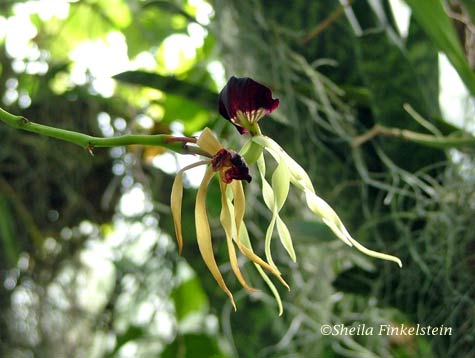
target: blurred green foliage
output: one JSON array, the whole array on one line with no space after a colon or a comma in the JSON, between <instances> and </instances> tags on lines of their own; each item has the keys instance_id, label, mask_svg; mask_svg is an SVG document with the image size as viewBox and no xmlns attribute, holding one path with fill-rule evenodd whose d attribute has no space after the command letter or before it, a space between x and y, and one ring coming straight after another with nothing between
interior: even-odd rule
<instances>
[{"instance_id":1,"label":"blurred green foliage","mask_svg":"<svg viewBox=\"0 0 475 358\"><path fill-rule=\"evenodd\" d=\"M206 126L212 127L222 141L237 148L242 141L226 121L218 120L217 95L224 79L219 64L231 75L252 77L270 86L281 102L280 108L262 122L263 132L276 140L310 172L319 194L333 205L356 237L370 247L402 257L404 269L367 259L338 242L329 229L310 217L296 191L289 191L289 205L280 212L292 233L298 264L292 263L277 239L273 244L274 257L293 290L283 293L285 314L280 318L270 293L250 264L243 264L242 271L259 293L246 295L232 278L223 233L219 228L219 189L212 181L207 198L217 260L240 308L236 314L200 259L193 228L195 189L190 175L183 198L184 257L177 256L168 204L173 176L162 166L175 167L176 156L163 157L161 148L129 147L95 151L94 158L77 147L0 126L0 356L177 357L357 357L472 356L475 322L473 276L475 244L473 218L475 197L473 151L439 150L380 136L355 147L352 140L377 124L444 136L470 132L462 123L447 123L439 107L439 52L445 53L473 96L475 85L467 36L473 31L474 9L470 2L407 0L412 13L407 36L400 32L388 1L356 0L343 12L340 1L215 0L209 24L202 14L209 4L193 1L88 0L68 3L65 15L46 16L30 2L15 0L0 3L0 92L3 108L38 122L96 135L183 133L190 136ZM377 325L402 323L453 327L453 336L416 337L372 336L321 336L321 324ZM247 220L255 251L263 252L264 233L270 219L257 183L247 186ZM177 36L204 37L191 58L179 53L177 66L167 67L167 41L180 45ZM105 58L101 50L88 59L70 55L83 44L111 47L115 40L123 50ZM24 42L6 31L22 14L36 30ZM114 91L101 91L101 75L92 66L105 60L104 73L125 59L127 65L106 76ZM417 121L402 108L409 103L426 121ZM14 43L23 45L24 52L15 50ZM143 203L139 211L132 204Z\"/></svg>"}]
</instances>

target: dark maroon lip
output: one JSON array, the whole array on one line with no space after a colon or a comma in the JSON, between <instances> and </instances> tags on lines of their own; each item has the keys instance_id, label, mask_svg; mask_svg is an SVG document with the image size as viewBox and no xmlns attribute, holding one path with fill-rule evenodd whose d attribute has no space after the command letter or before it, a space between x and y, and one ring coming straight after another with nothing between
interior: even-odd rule
<instances>
[{"instance_id":1,"label":"dark maroon lip","mask_svg":"<svg viewBox=\"0 0 475 358\"><path fill-rule=\"evenodd\" d=\"M275 110L279 105L279 99L273 99L271 89L257 82L250 78L239 78L232 76L219 94L219 113L233 124L241 134L247 133L246 124L241 122L241 117L240 119L237 112L242 112L243 115L250 120L259 120L255 118L255 112L262 112L265 114L269 114Z\"/></svg>"}]
</instances>

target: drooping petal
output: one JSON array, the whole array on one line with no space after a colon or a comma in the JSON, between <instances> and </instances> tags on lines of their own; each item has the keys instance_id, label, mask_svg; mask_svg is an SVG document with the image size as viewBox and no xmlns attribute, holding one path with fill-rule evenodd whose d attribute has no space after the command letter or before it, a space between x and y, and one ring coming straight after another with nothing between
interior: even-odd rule
<instances>
[{"instance_id":1,"label":"drooping petal","mask_svg":"<svg viewBox=\"0 0 475 358\"><path fill-rule=\"evenodd\" d=\"M172 216L173 218L176 236L178 244L179 254L181 254L183 246L183 240L181 222L182 197L183 195L183 174L186 170L202 165L206 164L210 161L200 161L185 167L178 171L174 180L171 192L170 203Z\"/></svg>"},{"instance_id":2,"label":"drooping petal","mask_svg":"<svg viewBox=\"0 0 475 358\"><path fill-rule=\"evenodd\" d=\"M280 145L271 138L266 136L261 135L259 136L254 136L252 139L253 142L260 145L268 151L274 158L278 163L280 160L284 160L288 167L290 174L291 183L303 191L307 190L315 192L313 185L308 175L304 169L289 155L280 147Z\"/></svg>"},{"instance_id":3,"label":"drooping petal","mask_svg":"<svg viewBox=\"0 0 475 358\"><path fill-rule=\"evenodd\" d=\"M288 253L293 262L297 262L295 250L294 249L291 235L289 230L287 226L278 214L276 224L278 235L280 239L282 244Z\"/></svg>"},{"instance_id":4,"label":"drooping petal","mask_svg":"<svg viewBox=\"0 0 475 358\"><path fill-rule=\"evenodd\" d=\"M274 228L276 220L277 212L278 211L274 210L275 204L274 192L273 192L272 188L265 178L265 174L266 170L265 163L263 155L261 155L257 162L258 169L261 177L262 190L264 201L266 205L271 211L273 215L266 232L264 245L266 258L269 263L274 269L278 271L278 269L273 260L271 250L271 241Z\"/></svg>"},{"instance_id":5,"label":"drooping petal","mask_svg":"<svg viewBox=\"0 0 475 358\"><path fill-rule=\"evenodd\" d=\"M206 209L206 194L209 183L214 174L212 167L210 165L207 169L197 194L195 209L195 223L198 246L203 259L218 284L229 297L234 308L236 310L234 299L232 294L226 285L217 265L214 255L211 238L211 234Z\"/></svg>"},{"instance_id":6,"label":"drooping petal","mask_svg":"<svg viewBox=\"0 0 475 358\"><path fill-rule=\"evenodd\" d=\"M202 149L207 152L212 156L216 154L223 147L219 141L217 139L211 130L207 127L203 130L197 141L197 145Z\"/></svg>"},{"instance_id":7,"label":"drooping petal","mask_svg":"<svg viewBox=\"0 0 475 358\"><path fill-rule=\"evenodd\" d=\"M236 235L239 240L240 234L240 230L243 220L245 213L245 196L243 188L241 181L232 181L231 185L234 201L234 216L237 234Z\"/></svg>"},{"instance_id":8,"label":"drooping petal","mask_svg":"<svg viewBox=\"0 0 475 358\"><path fill-rule=\"evenodd\" d=\"M269 263L275 266L272 259L271 250L271 241L275 226L277 226L277 233L282 244L293 261L296 262L296 256L289 230L279 215L279 212L286 200L289 192L290 175L286 163L282 160L278 161L278 164L272 176L272 188L265 178L266 170L264 156L261 154L257 161L257 164L261 179L262 185L262 190L264 201L266 205L272 213L272 218L266 231L265 246L266 257Z\"/></svg>"},{"instance_id":9,"label":"drooping petal","mask_svg":"<svg viewBox=\"0 0 475 358\"><path fill-rule=\"evenodd\" d=\"M259 273L271 291L274 296L278 306L279 312L279 317L283 312L283 307L281 298L279 293L275 286L263 269L263 266L256 262L254 264ZM254 254L245 223L244 222L242 226L240 242L242 242L242 246L246 248L251 254ZM274 272L270 271L275 275L281 280L286 287L290 290L289 286L286 283L281 277Z\"/></svg>"},{"instance_id":10,"label":"drooping petal","mask_svg":"<svg viewBox=\"0 0 475 358\"><path fill-rule=\"evenodd\" d=\"M367 248L354 239L349 233L334 210L322 199L315 194L307 190L305 193L308 206L316 215L322 218L322 220L335 234L339 238L350 246L353 246L366 255L385 260L391 261L396 263L402 268L402 263L400 259L394 256L374 251Z\"/></svg>"},{"instance_id":11,"label":"drooping petal","mask_svg":"<svg viewBox=\"0 0 475 358\"><path fill-rule=\"evenodd\" d=\"M219 94L219 111L222 116L234 124L241 134L245 133L248 124L256 123L259 119L275 110L279 104L279 99L273 99L271 90L267 87L249 78L239 78L232 76L226 85ZM249 123L244 123L246 121Z\"/></svg>"},{"instance_id":12,"label":"drooping petal","mask_svg":"<svg viewBox=\"0 0 475 358\"><path fill-rule=\"evenodd\" d=\"M228 201L226 195L226 189L227 185L220 181L221 199L222 208L221 209L220 220L222 225L225 232L227 243L231 267L235 275L241 284L247 291L255 293L256 289L252 288L248 285L241 272L238 264L237 257L232 237L233 235L233 221L231 217L230 210L228 205Z\"/></svg>"},{"instance_id":13,"label":"drooping petal","mask_svg":"<svg viewBox=\"0 0 475 358\"><path fill-rule=\"evenodd\" d=\"M236 224L237 237L234 238L241 252L250 260L260 267L270 272L278 278L284 286L290 290L289 286L282 277L277 268L273 267L254 253L252 249L246 228L245 222L243 221L245 202L244 192L242 188L242 182L237 181L232 184L234 201L234 205L228 201L228 206L230 210L231 214L235 218Z\"/></svg>"},{"instance_id":14,"label":"drooping petal","mask_svg":"<svg viewBox=\"0 0 475 358\"><path fill-rule=\"evenodd\" d=\"M290 181L305 194L307 205L310 209L315 214L332 230L335 235L349 246L353 246L366 255L395 262L402 268L402 263L400 259L394 256L381 253L368 249L362 245L351 236L344 225L332 207L316 194L312 183L308 175L303 168L280 147L275 141L268 137L264 136L254 136L252 140L267 150L274 158L278 162L283 161L287 164L290 174Z\"/></svg>"}]
</instances>

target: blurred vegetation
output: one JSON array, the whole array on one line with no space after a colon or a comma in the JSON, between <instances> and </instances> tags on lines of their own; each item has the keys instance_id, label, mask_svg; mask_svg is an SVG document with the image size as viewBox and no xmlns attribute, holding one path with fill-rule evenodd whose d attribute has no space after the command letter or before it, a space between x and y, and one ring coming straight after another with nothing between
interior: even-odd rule
<instances>
[{"instance_id":1,"label":"blurred vegetation","mask_svg":"<svg viewBox=\"0 0 475 358\"><path fill-rule=\"evenodd\" d=\"M202 262L192 230L186 232L183 257L177 255L168 198L178 157L157 148L132 146L125 148L97 149L93 156L75 146L0 126L0 356L11 357L419 357L469 357L475 355L475 268L475 169L472 146L443 150L380 135L355 143L376 125L447 137L473 137L473 121L448 122L439 106L439 59L442 52L461 77L471 96L475 96L474 8L469 0L434 1L406 0L412 12L407 33L401 32L387 0L355 0L344 9L339 1L279 1L257 0L195 1L85 0L55 5L49 16L45 2L8 0L0 3L0 92L3 108L38 122L95 135L182 133L192 135L208 125L223 141L238 148L241 141L233 127L218 118L217 94L229 75L251 77L270 86L282 104L276 112L261 121L263 132L278 141L309 173L320 195L333 205L356 238L369 247L396 255L404 261L403 269L367 258L341 243L301 205L301 196L292 191L283 212L293 236L298 262L292 263L276 241L274 258L293 290L281 293L286 313L279 318L272 296L249 262L241 267L252 285L262 290L249 296L232 277L222 231L218 230L220 197L216 183L210 186L207 198L218 263L235 296L239 310L236 314ZM374 327L398 324L453 327L451 336L322 336L319 329L324 323ZM256 251L263 252L263 238L269 218L256 181L247 186L247 221ZM191 175L183 199L183 228L193 227L195 189ZM181 46L176 63L168 63L174 52L172 45ZM406 110L408 103L420 116Z\"/></svg>"}]
</instances>

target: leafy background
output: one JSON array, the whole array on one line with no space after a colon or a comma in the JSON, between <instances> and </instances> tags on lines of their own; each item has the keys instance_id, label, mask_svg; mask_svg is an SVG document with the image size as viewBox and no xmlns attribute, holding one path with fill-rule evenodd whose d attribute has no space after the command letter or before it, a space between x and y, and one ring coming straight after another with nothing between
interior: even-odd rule
<instances>
[{"instance_id":1,"label":"leafy background","mask_svg":"<svg viewBox=\"0 0 475 358\"><path fill-rule=\"evenodd\" d=\"M370 260L342 244L301 205L303 199L293 191L283 212L291 230L299 261L294 265L276 241L274 257L293 290L281 293L286 311L281 318L269 292L249 263L241 262L247 278L262 291L250 296L232 279L219 224L219 195L216 183L209 188L208 201L218 262L235 295L239 309L235 314L201 260L192 229L186 232L184 256L177 255L168 203L174 172L187 161L156 148L132 147L97 150L94 157L73 146L0 126L0 305L0 355L8 357L226 357L231 356L254 357L469 357L474 355L475 310L474 273L475 256L473 147L437 149L388 137L376 137L355 147L354 138L369 131L375 124L442 136L470 136L473 131L471 96L475 95L473 38L475 10L470 1L406 1L412 13L406 33L396 26L396 16L387 0L355 0L344 10L339 1L275 1L261 0L191 1L87 0L68 2L10 0L0 3L0 91L4 109L42 123L102 136L130 133L179 133L192 135L207 125L232 147L242 144L232 127L217 117L217 94L229 75L248 76L269 85L282 103L277 112L262 121L263 132L271 136L307 169L320 195L331 203L357 238L367 246L399 256L405 264L401 271L392 264ZM380 323L453 327L451 336L321 336L321 324L378 327ZM439 62L447 57L467 88L467 107L455 117L439 106L439 96L447 84L439 81ZM262 239L269 219L257 183L247 186L248 210L246 218L257 250L263 251ZM192 216L198 173L190 175L184 198L183 227L194 227ZM426 120L415 120L403 107L407 103ZM182 51L173 50L172 43L182 43ZM43 8L53 4L54 11L49 14Z\"/></svg>"}]
</instances>

